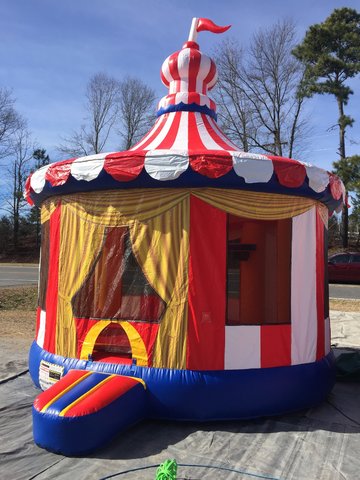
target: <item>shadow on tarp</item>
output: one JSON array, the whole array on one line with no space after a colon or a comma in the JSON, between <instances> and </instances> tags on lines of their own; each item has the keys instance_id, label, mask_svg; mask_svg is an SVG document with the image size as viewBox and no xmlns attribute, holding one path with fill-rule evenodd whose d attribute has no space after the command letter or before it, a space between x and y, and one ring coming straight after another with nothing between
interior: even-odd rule
<instances>
[{"instance_id":1,"label":"shadow on tarp","mask_svg":"<svg viewBox=\"0 0 360 480\"><path fill-rule=\"evenodd\" d=\"M136 425L114 438L106 447L93 453L88 457L102 459L119 459L128 460L146 458L157 454L197 433L213 434L213 437L223 438L225 434L260 434L264 435L277 433L296 432L315 432L319 430L343 434L345 428L348 434L356 434L360 433L360 385L349 384L336 384L333 391L322 405L311 409L280 416L240 421L190 422L183 422L152 420L146 420ZM349 397L352 400L349 405Z\"/></svg>"},{"instance_id":2,"label":"shadow on tarp","mask_svg":"<svg viewBox=\"0 0 360 480\"><path fill-rule=\"evenodd\" d=\"M342 382L360 382L360 349L338 349L338 353L336 357L336 377L337 381Z\"/></svg>"}]
</instances>

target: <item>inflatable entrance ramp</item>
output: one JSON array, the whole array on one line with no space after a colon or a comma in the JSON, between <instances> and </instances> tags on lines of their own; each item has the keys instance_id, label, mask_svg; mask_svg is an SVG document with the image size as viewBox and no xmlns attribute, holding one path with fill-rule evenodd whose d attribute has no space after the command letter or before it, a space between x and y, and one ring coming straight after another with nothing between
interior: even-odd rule
<instances>
[{"instance_id":1,"label":"inflatable entrance ramp","mask_svg":"<svg viewBox=\"0 0 360 480\"><path fill-rule=\"evenodd\" d=\"M35 400L33 407L33 430L35 443L48 450L66 455L77 455L87 453L101 446L110 440L114 436L129 426L143 419L145 411L145 383L141 379L119 375L114 375L81 370L71 370L60 380L47 390L41 393Z\"/></svg>"}]
</instances>

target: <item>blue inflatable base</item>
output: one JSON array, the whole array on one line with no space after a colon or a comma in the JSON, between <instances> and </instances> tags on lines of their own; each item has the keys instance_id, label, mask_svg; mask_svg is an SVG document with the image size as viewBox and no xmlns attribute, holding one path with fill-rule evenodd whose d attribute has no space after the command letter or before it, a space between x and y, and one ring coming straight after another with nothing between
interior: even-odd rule
<instances>
[{"instance_id":1,"label":"blue inflatable base","mask_svg":"<svg viewBox=\"0 0 360 480\"><path fill-rule=\"evenodd\" d=\"M39 380L39 367L42 360L64 367L64 375L70 370L75 369L130 376L144 379L146 386L146 417L156 419L205 421L214 420L247 419L264 416L272 416L315 406L323 401L335 384L335 362L332 352L318 362L293 366L256 369L209 371L177 370L141 367L134 365L114 364L81 360L52 354L44 350L33 341L30 351L29 360L30 374L35 384L40 387ZM119 415L125 414L120 408Z\"/></svg>"},{"instance_id":2,"label":"blue inflatable base","mask_svg":"<svg viewBox=\"0 0 360 480\"><path fill-rule=\"evenodd\" d=\"M40 447L53 452L68 456L75 456L88 454L110 442L115 436L126 429L142 420L145 415L145 406L143 396L143 388L140 384L137 389L129 393L114 400L111 404L97 412L89 415L70 417L61 417L57 415L44 413L37 411L33 406L32 410L33 424L33 434L35 443Z\"/></svg>"}]
</instances>

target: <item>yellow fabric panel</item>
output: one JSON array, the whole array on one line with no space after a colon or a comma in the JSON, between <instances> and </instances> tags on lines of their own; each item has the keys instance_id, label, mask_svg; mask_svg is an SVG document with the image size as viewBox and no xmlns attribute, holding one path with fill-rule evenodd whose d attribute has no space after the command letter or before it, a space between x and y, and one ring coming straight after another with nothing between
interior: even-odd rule
<instances>
[{"instance_id":1,"label":"yellow fabric panel","mask_svg":"<svg viewBox=\"0 0 360 480\"><path fill-rule=\"evenodd\" d=\"M149 282L154 289L167 304L167 308L161 321L154 349L153 362L154 367L186 369L186 344L187 322L188 266L189 232L189 194L184 200L160 216L153 217L145 223L136 222L130 227L130 232L134 253Z\"/></svg>"},{"instance_id":2,"label":"yellow fabric panel","mask_svg":"<svg viewBox=\"0 0 360 480\"><path fill-rule=\"evenodd\" d=\"M82 219L108 226L118 226L128 224L135 220L142 221L146 221L153 217L161 215L165 212L184 200L190 193L185 189L138 189L134 190L128 190L82 193L69 195L62 197L62 204L68 207Z\"/></svg>"},{"instance_id":3,"label":"yellow fabric panel","mask_svg":"<svg viewBox=\"0 0 360 480\"><path fill-rule=\"evenodd\" d=\"M56 336L56 353L70 357L76 357L76 330L74 322L71 301L73 296L81 286L89 272L96 258L99 253L104 240L105 226L92 223L79 221L78 217L66 206L62 206L60 238L59 272L57 329Z\"/></svg>"},{"instance_id":4,"label":"yellow fabric panel","mask_svg":"<svg viewBox=\"0 0 360 480\"><path fill-rule=\"evenodd\" d=\"M302 197L263 193L229 189L228 190L208 188L208 189L201 189L193 190L192 194L215 207L234 215L261 220L272 220L283 219L293 217L301 214L313 207L316 201Z\"/></svg>"},{"instance_id":5,"label":"yellow fabric panel","mask_svg":"<svg viewBox=\"0 0 360 480\"><path fill-rule=\"evenodd\" d=\"M51 215L52 215L59 203L60 199L59 197L53 197L52 199L48 200L42 204L41 209L41 222L42 224L49 220Z\"/></svg>"},{"instance_id":6,"label":"yellow fabric panel","mask_svg":"<svg viewBox=\"0 0 360 480\"><path fill-rule=\"evenodd\" d=\"M318 203L317 206L317 210L321 219L322 219L325 228L328 229L328 222L329 214L328 210L326 206L320 203Z\"/></svg>"}]
</instances>

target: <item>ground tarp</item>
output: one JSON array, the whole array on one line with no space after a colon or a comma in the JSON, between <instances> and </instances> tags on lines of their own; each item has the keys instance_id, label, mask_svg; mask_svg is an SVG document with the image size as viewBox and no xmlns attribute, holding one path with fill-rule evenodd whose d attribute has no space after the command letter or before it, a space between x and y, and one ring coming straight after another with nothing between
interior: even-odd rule
<instances>
[{"instance_id":1,"label":"ground tarp","mask_svg":"<svg viewBox=\"0 0 360 480\"><path fill-rule=\"evenodd\" d=\"M320 406L312 409L278 417L246 421L209 423L185 423L145 421L119 436L107 447L86 458L69 458L47 452L34 445L32 438L31 409L34 398L39 392L33 385L27 370L27 352L30 342L11 338L1 338L0 346L2 360L0 368L0 479L61 479L84 480L105 478L154 479L157 468L139 469L146 466L158 465L166 459L175 458L179 464L192 465L178 468L178 479L230 479L265 478L287 480L332 480L338 479L353 480L360 477L360 383L337 383L327 401ZM352 313L332 312L332 343L336 345L336 354L360 349L360 314ZM217 471L211 465L224 468Z\"/></svg>"}]
</instances>

